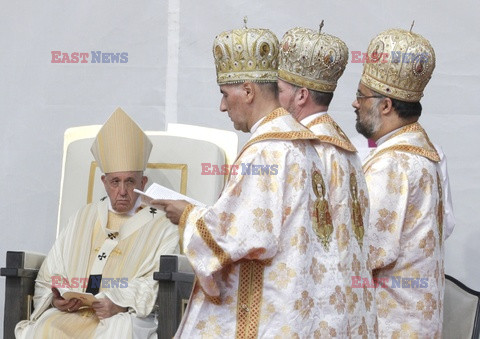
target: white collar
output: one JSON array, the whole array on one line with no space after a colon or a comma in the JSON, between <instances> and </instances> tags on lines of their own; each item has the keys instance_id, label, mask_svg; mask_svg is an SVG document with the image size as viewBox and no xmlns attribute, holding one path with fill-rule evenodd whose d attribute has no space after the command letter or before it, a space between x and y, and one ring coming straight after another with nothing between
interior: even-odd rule
<instances>
[{"instance_id":1,"label":"white collar","mask_svg":"<svg viewBox=\"0 0 480 339\"><path fill-rule=\"evenodd\" d=\"M258 127L265 118L264 116L263 118L262 118L259 120L251 127L250 132L252 134L256 132L254 131L256 131Z\"/></svg>"},{"instance_id":2,"label":"white collar","mask_svg":"<svg viewBox=\"0 0 480 339\"><path fill-rule=\"evenodd\" d=\"M128 212L124 213L120 213L114 210L112 206L110 198L108 198L108 210L116 214L120 214L124 215L133 216L136 212L137 210L140 206L142 202L141 197L139 196L133 208Z\"/></svg>"},{"instance_id":3,"label":"white collar","mask_svg":"<svg viewBox=\"0 0 480 339\"><path fill-rule=\"evenodd\" d=\"M318 117L323 116L321 115L327 114L327 111L323 111L325 112L320 112L312 114L306 117L300 121L301 124L305 126L309 124L311 122Z\"/></svg>"},{"instance_id":4,"label":"white collar","mask_svg":"<svg viewBox=\"0 0 480 339\"><path fill-rule=\"evenodd\" d=\"M384 135L375 142L377 146L379 146L389 138L389 137L402 128L402 127L399 128L394 130Z\"/></svg>"}]
</instances>

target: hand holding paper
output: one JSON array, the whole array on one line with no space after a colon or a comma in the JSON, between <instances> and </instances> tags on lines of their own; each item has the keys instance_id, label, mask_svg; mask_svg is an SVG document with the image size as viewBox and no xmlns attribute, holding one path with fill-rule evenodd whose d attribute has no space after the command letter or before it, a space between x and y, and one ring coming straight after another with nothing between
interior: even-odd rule
<instances>
[{"instance_id":1,"label":"hand holding paper","mask_svg":"<svg viewBox=\"0 0 480 339\"><path fill-rule=\"evenodd\" d=\"M204 204L189 197L169 189L154 182L145 192L140 191L136 189L134 191L137 193L142 195L142 201L149 205L162 210L166 212L166 216L170 219L171 222L178 225L181 216L184 210L189 203L199 206L204 207Z\"/></svg>"},{"instance_id":2,"label":"hand holding paper","mask_svg":"<svg viewBox=\"0 0 480 339\"><path fill-rule=\"evenodd\" d=\"M181 217L183 213L189 202L182 200L163 200L160 199L156 200L152 200L151 205L155 207L160 208L165 211L167 218L174 224L178 225Z\"/></svg>"},{"instance_id":3,"label":"hand holding paper","mask_svg":"<svg viewBox=\"0 0 480 339\"><path fill-rule=\"evenodd\" d=\"M189 197L177 192L167 188L157 183L153 183L145 192L135 189L133 190L138 194L142 195L142 201L150 206L152 200L184 200L192 204L200 206L205 206L204 204ZM158 208L158 205L154 206Z\"/></svg>"},{"instance_id":4,"label":"hand holding paper","mask_svg":"<svg viewBox=\"0 0 480 339\"><path fill-rule=\"evenodd\" d=\"M65 312L76 312L81 308L86 306L89 307L91 306L93 302L98 301L91 293L86 297L87 293L75 292L63 289L59 289L52 286L51 290L53 294L52 305L59 310Z\"/></svg>"}]
</instances>

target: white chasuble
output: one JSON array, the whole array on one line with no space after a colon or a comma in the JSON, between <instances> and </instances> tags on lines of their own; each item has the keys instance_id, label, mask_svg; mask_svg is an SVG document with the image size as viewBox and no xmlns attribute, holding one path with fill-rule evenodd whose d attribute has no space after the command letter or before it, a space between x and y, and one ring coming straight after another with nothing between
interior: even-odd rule
<instances>
[{"instance_id":1,"label":"white chasuble","mask_svg":"<svg viewBox=\"0 0 480 339\"><path fill-rule=\"evenodd\" d=\"M262 121L238 156L222 195L212 207L202 208L191 205L183 214L180 222L184 251L196 272L196 282L188 307L175 337L182 338L250 338L254 337L283 338L345 337L348 332L348 313L355 309L358 299L346 297L352 290L345 289L336 236L333 229L327 189L328 180L323 172L323 167L311 142L316 137L283 109L276 109ZM361 332L367 333L366 319L362 319L363 324Z\"/></svg>"},{"instance_id":2,"label":"white chasuble","mask_svg":"<svg viewBox=\"0 0 480 339\"><path fill-rule=\"evenodd\" d=\"M42 265L36 280L34 300L34 310L30 321L21 321L16 328L16 337L21 338L130 338L138 336L147 337L151 327L144 322L149 320L155 328L153 318L149 316L157 296L158 284L153 278L153 272L158 270L160 255L178 253L178 229L165 216L165 212L151 208L144 208L129 218L121 225L115 238L116 246L108 245L112 237L111 231L106 228L108 220L108 200L90 204L81 209L70 219L69 224L56 241ZM100 298L108 297L113 303L128 308L128 312L124 312L100 321L90 307L71 313L63 312L51 307L52 295L51 289L52 283L74 291L85 292L89 275L94 273L101 274L100 291L95 297ZM103 257L104 264L98 265L98 257Z\"/></svg>"},{"instance_id":3,"label":"white chasuble","mask_svg":"<svg viewBox=\"0 0 480 339\"><path fill-rule=\"evenodd\" d=\"M324 167L334 230L332 237L337 244L339 261L343 278L343 285L340 285L347 298L346 302L351 306L346 314L347 320L348 336L359 337L364 335L375 338L377 329L376 307L374 297L375 291L372 287L372 274L371 269L368 265L369 249L368 235L369 213L368 191L360 160L355 148L346 135L328 113L316 113L306 118L300 122L314 133L318 140L314 145ZM364 329L364 323L367 323L368 333Z\"/></svg>"},{"instance_id":4,"label":"white chasuble","mask_svg":"<svg viewBox=\"0 0 480 339\"><path fill-rule=\"evenodd\" d=\"M376 297L378 312L379 334L381 338L399 337L440 338L442 331L444 285L444 240L443 223L444 215L442 185L439 164L440 159L423 128L417 122L402 128L392 134L385 142L381 143L365 161L364 169L370 196L370 243L369 248L374 277L384 283L376 289Z\"/></svg>"}]
</instances>

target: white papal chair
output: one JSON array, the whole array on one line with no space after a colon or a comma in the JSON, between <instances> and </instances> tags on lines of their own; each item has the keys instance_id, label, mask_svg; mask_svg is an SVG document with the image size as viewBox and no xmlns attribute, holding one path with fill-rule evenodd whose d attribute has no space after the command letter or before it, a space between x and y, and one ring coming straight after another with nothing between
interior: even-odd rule
<instances>
[{"instance_id":1,"label":"white papal chair","mask_svg":"<svg viewBox=\"0 0 480 339\"><path fill-rule=\"evenodd\" d=\"M234 160L237 150L238 139L236 133L216 129L185 125L175 125L170 132L146 132L153 144L152 150L145 174L149 177L149 184L156 182L208 205L216 201L224 185L225 177L216 175L202 175L202 163L209 163L218 165L229 164ZM74 127L66 130L64 138L64 147L57 229L57 236L66 225L69 217L78 209L87 203L98 200L106 195L100 179L101 173L90 152L91 145L101 125ZM32 310L32 298L34 290L34 280L45 255L26 251L7 251L6 267L2 268L0 274L6 277L4 326L4 339L14 338L14 328L17 322L23 319L28 319ZM159 281L160 289L155 311L159 318L158 338L171 337L177 328L193 282L193 273L185 257L180 255L162 258L162 263L154 278Z\"/></svg>"}]
</instances>

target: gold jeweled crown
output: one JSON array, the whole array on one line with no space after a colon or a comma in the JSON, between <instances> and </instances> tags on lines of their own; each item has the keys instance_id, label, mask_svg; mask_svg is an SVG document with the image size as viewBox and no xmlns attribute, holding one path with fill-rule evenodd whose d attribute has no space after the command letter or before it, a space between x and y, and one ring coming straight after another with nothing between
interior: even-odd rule
<instances>
[{"instance_id":1,"label":"gold jeweled crown","mask_svg":"<svg viewBox=\"0 0 480 339\"><path fill-rule=\"evenodd\" d=\"M267 29L243 28L223 32L214 38L213 53L215 62L217 77L217 81L218 85L237 83L248 81L255 82L276 82L278 74L278 40L274 33Z\"/></svg>"},{"instance_id":2,"label":"gold jeweled crown","mask_svg":"<svg viewBox=\"0 0 480 339\"><path fill-rule=\"evenodd\" d=\"M344 72L348 59L348 48L344 42L337 37L305 28L293 28L285 33L280 44L279 69L279 78L285 81L301 87L323 92L333 92L337 85L338 80Z\"/></svg>"},{"instance_id":3,"label":"gold jeweled crown","mask_svg":"<svg viewBox=\"0 0 480 339\"><path fill-rule=\"evenodd\" d=\"M401 29L390 29L381 33L371 41L367 51L367 59L364 66L361 82L370 89L388 97L408 102L418 102L423 95L423 91L431 77L435 66L435 55L434 50L429 41L422 36L413 32Z\"/></svg>"}]
</instances>

